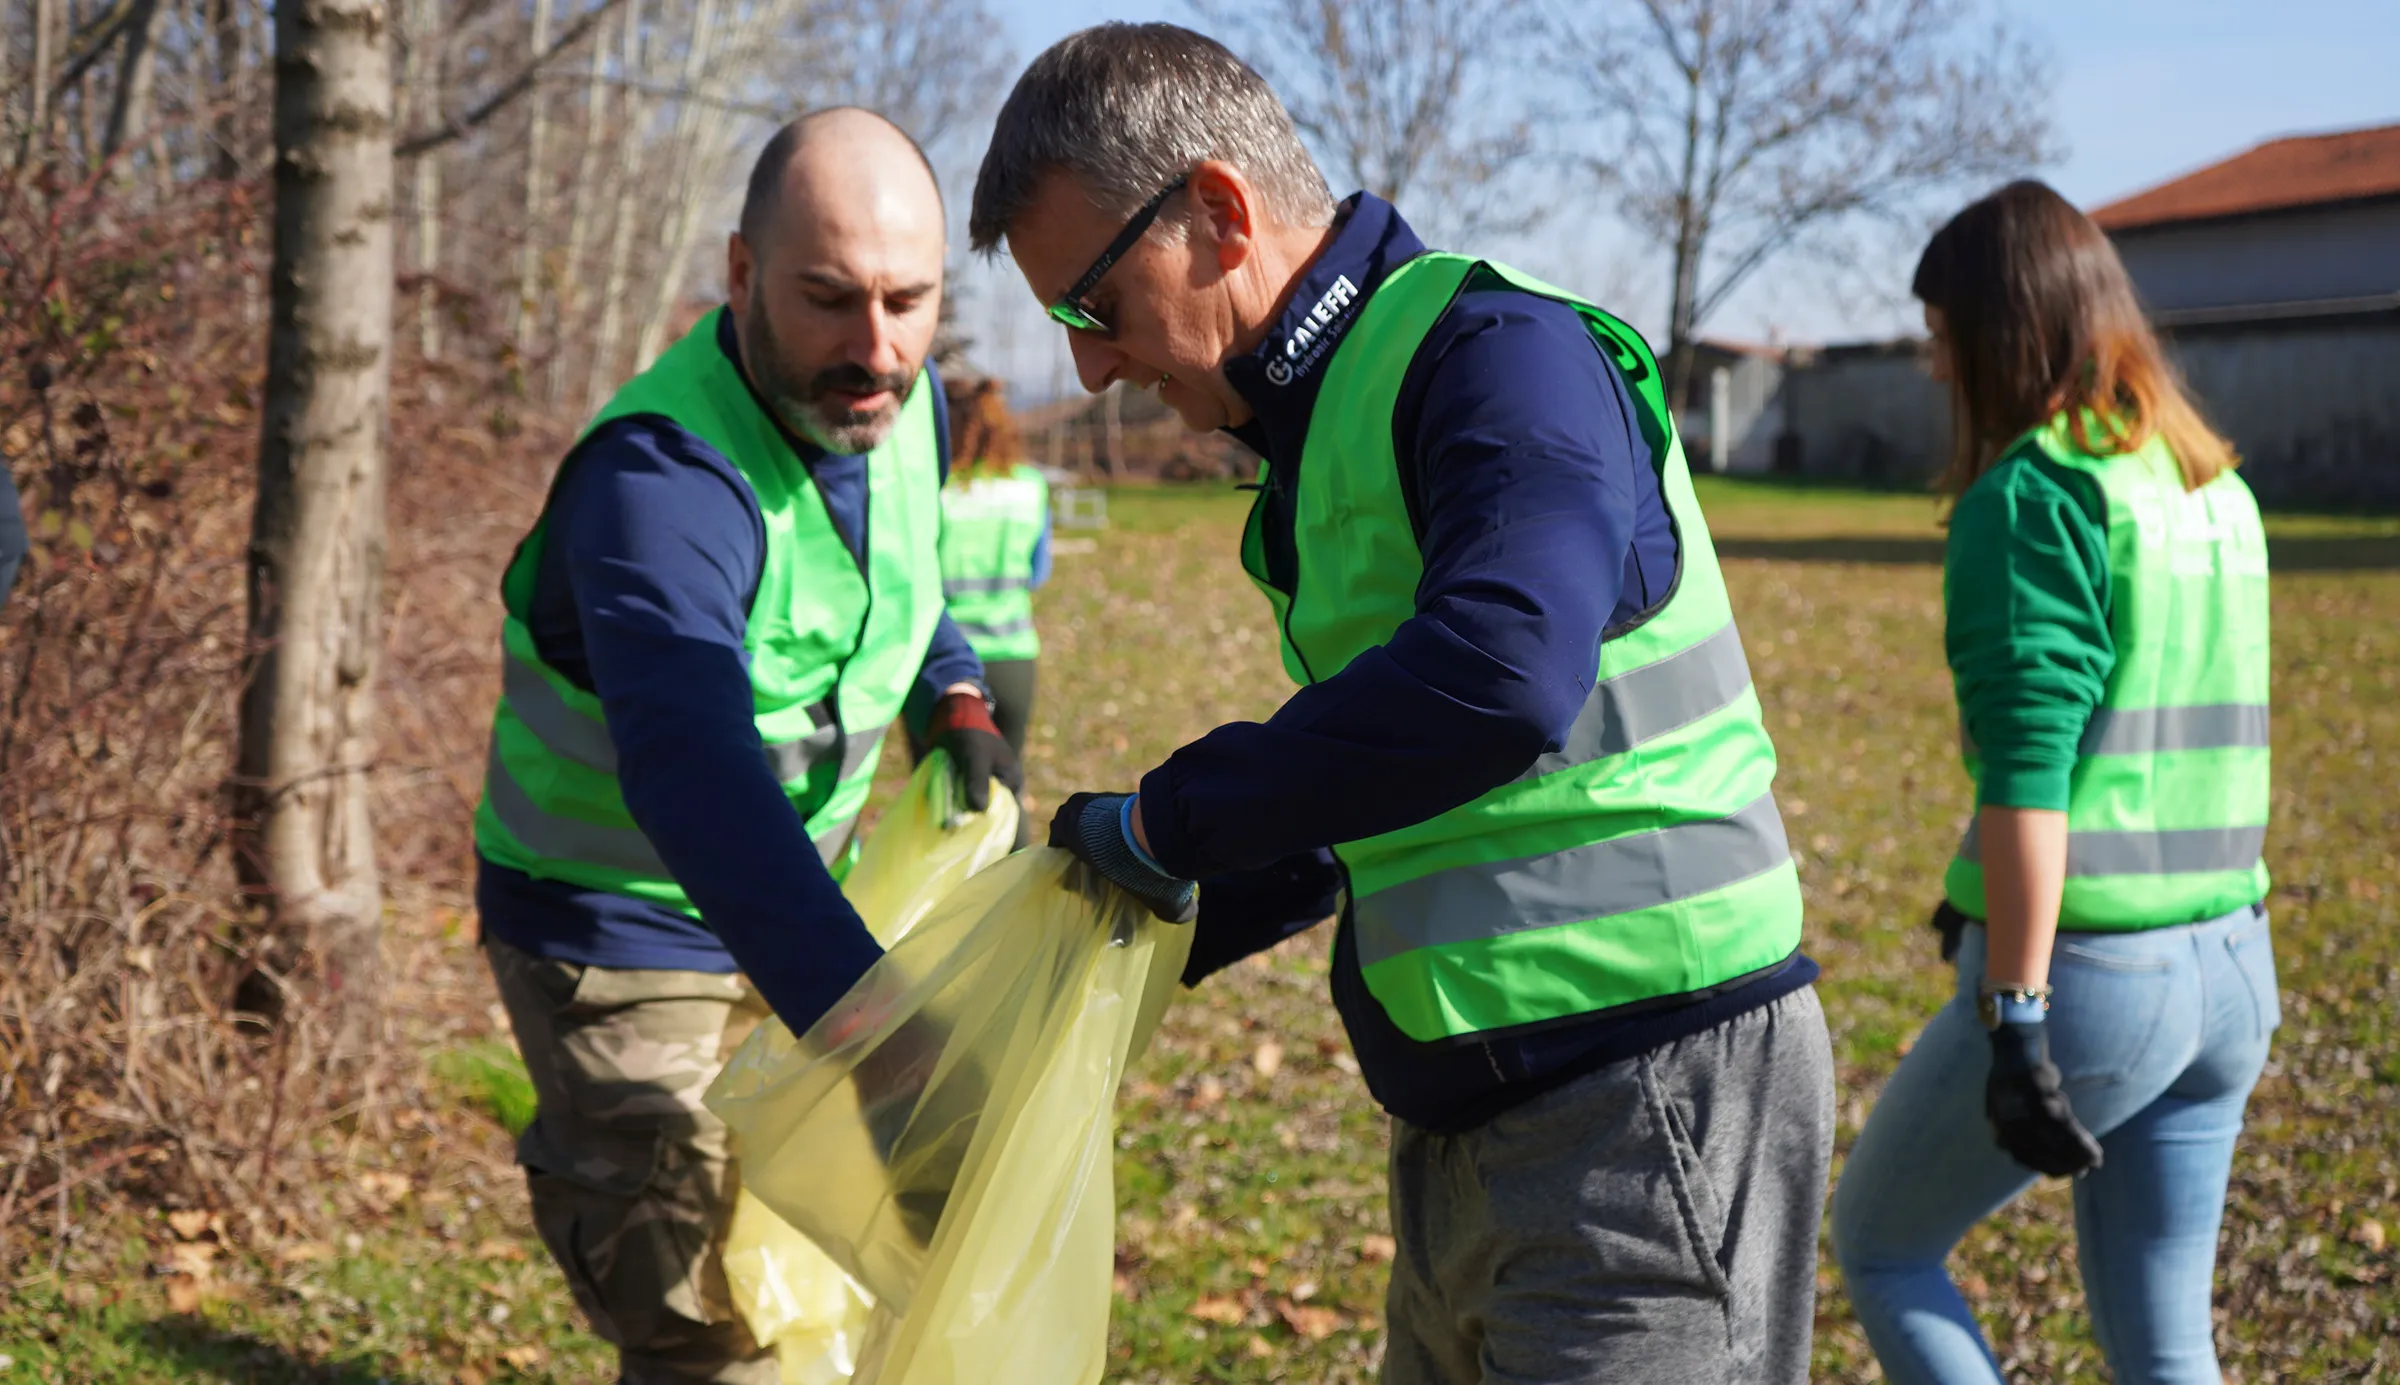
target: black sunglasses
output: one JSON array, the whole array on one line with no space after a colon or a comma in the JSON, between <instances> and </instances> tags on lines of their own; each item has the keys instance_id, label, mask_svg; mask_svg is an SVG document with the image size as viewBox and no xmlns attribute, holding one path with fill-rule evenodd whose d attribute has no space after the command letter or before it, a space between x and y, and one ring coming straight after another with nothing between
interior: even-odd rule
<instances>
[{"instance_id":1,"label":"black sunglasses","mask_svg":"<svg viewBox=\"0 0 2400 1385\"><path fill-rule=\"evenodd\" d=\"M1105 335L1114 329L1083 302L1083 298L1138 241L1157 217L1165 200L1185 185L1188 175L1178 177L1148 200L1131 219L1087 271L1059 298L1047 305L1047 313L1054 320L1071 329Z\"/></svg>"}]
</instances>

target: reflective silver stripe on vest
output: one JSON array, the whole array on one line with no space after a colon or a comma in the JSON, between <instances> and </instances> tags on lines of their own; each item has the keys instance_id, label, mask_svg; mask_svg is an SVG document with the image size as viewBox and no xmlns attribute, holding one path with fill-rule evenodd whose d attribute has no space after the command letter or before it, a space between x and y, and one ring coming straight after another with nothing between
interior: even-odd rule
<instances>
[{"instance_id":1,"label":"reflective silver stripe on vest","mask_svg":"<svg viewBox=\"0 0 2400 1385\"><path fill-rule=\"evenodd\" d=\"M1353 913L1362 967L1421 948L1490 939L1522 931L1583 922L1701 896L1773 870L1790 860L1785 830L1771 794L1764 794L1728 817L1695 821L1534 857L1455 867L1356 898Z\"/></svg>"},{"instance_id":2,"label":"reflective silver stripe on vest","mask_svg":"<svg viewBox=\"0 0 2400 1385\"><path fill-rule=\"evenodd\" d=\"M2234 703L2139 709L2100 708L2093 713L2078 749L2081 755L2125 755L2213 749L2263 747L2269 745L2269 710L2266 705Z\"/></svg>"},{"instance_id":3,"label":"reflective silver stripe on vest","mask_svg":"<svg viewBox=\"0 0 2400 1385\"><path fill-rule=\"evenodd\" d=\"M644 834L635 828L603 826L546 812L536 805L508 771L494 741L487 760L486 793L498 820L532 855L555 861L578 862L654 879L670 879L669 872Z\"/></svg>"},{"instance_id":4,"label":"reflective silver stripe on vest","mask_svg":"<svg viewBox=\"0 0 2400 1385\"><path fill-rule=\"evenodd\" d=\"M1035 628L1032 619L1028 616L993 624L981 624L957 622L957 627L963 634L971 639L979 637L990 638L1024 633Z\"/></svg>"},{"instance_id":5,"label":"reflective silver stripe on vest","mask_svg":"<svg viewBox=\"0 0 2400 1385\"><path fill-rule=\"evenodd\" d=\"M990 593L1031 589L1030 576L1005 577L945 579L943 589L945 597L969 594Z\"/></svg>"},{"instance_id":6,"label":"reflective silver stripe on vest","mask_svg":"<svg viewBox=\"0 0 2400 1385\"><path fill-rule=\"evenodd\" d=\"M806 778L819 763L832 756L837 745L841 747L842 758L836 782L845 781L862 766L872 762L881 749L884 732L880 729L872 736L845 735L843 729L836 724L830 699L811 705L807 710L815 728L805 737L792 741L764 743L764 749L770 766L780 782L791 784Z\"/></svg>"},{"instance_id":7,"label":"reflective silver stripe on vest","mask_svg":"<svg viewBox=\"0 0 2400 1385\"><path fill-rule=\"evenodd\" d=\"M557 688L538 670L512 654L503 656L504 693L516 717L554 756L613 777L617 771L617 754L604 723L571 707Z\"/></svg>"},{"instance_id":8,"label":"reflective silver stripe on vest","mask_svg":"<svg viewBox=\"0 0 2400 1385\"><path fill-rule=\"evenodd\" d=\"M2262 857L2266 826L2251 826L2143 831L2071 831L2068 837L2066 871L2070 877L2176 874L2250 870ZM1958 851L1961 859L1980 865L1979 820L1971 819Z\"/></svg>"},{"instance_id":9,"label":"reflective silver stripe on vest","mask_svg":"<svg viewBox=\"0 0 2400 1385\"><path fill-rule=\"evenodd\" d=\"M791 783L805 778L816 764L834 753L842 738L842 728L836 723L831 699L825 699L805 709L812 723L811 733L796 740L762 743L770 767L780 782Z\"/></svg>"},{"instance_id":10,"label":"reflective silver stripe on vest","mask_svg":"<svg viewBox=\"0 0 2400 1385\"><path fill-rule=\"evenodd\" d=\"M1579 711L1561 750L1543 755L1516 782L1523 782L1623 752L1635 745L1682 728L1732 704L1753 684L1736 626L1730 620L1707 638L1670 656L1598 683Z\"/></svg>"},{"instance_id":11,"label":"reflective silver stripe on vest","mask_svg":"<svg viewBox=\"0 0 2400 1385\"><path fill-rule=\"evenodd\" d=\"M848 845L858 819L856 814L835 826L814 836L813 842L823 862L830 867L841 857Z\"/></svg>"}]
</instances>

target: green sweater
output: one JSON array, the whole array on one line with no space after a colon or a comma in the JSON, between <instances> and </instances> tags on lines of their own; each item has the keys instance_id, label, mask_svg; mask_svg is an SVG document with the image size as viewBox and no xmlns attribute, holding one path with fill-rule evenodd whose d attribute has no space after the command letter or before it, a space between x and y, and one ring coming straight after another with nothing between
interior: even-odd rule
<instances>
[{"instance_id":1,"label":"green sweater","mask_svg":"<svg viewBox=\"0 0 2400 1385\"><path fill-rule=\"evenodd\" d=\"M1945 563L1945 646L1964 732L1981 753L1978 805L2065 810L2081 738L2113 667L2106 506L2091 477L2059 465L2028 443L2013 450L1960 496L1951 516Z\"/></svg>"}]
</instances>

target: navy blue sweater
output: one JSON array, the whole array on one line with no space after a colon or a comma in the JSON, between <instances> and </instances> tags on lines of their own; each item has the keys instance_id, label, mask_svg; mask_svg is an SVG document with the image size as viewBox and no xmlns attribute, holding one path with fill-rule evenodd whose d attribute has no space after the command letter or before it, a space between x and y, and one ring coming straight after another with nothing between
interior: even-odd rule
<instances>
[{"instance_id":1,"label":"navy blue sweater","mask_svg":"<svg viewBox=\"0 0 2400 1385\"><path fill-rule=\"evenodd\" d=\"M1171 872L1205 881L1188 983L1288 936L1328 913L1341 876L1327 846L1417 824L1509 782L1562 743L1591 687L1600 639L1658 607L1674 588L1677 543L1627 387L1570 307L1516 291L1477 289L1461 294L1430 332L1405 374L1393 420L1394 451L1418 510L1424 568L1415 614L1384 644L1296 694L1265 723L1230 723L1183 747L1141 781L1143 819L1154 857ZM1391 1114L1428 1130L1458 1131L1596 1068L1703 1030L1809 983L1816 968L1799 953L1775 970L1723 991L1486 1040L1421 1045L1402 1034L1364 987L1346 920L1336 939L1333 990L1371 1091ZM1261 498L1269 579L1287 588L1295 561L1291 495L1326 359L1388 272L1426 249L1389 204L1360 193L1255 354L1227 363L1227 376L1256 414L1233 434L1270 461L1270 488ZM1344 276L1359 292L1328 295Z\"/></svg>"},{"instance_id":2,"label":"navy blue sweater","mask_svg":"<svg viewBox=\"0 0 2400 1385\"><path fill-rule=\"evenodd\" d=\"M831 877L762 754L743 640L766 549L763 519L755 495L735 467L701 439L658 416L633 416L601 427L571 454L555 486L526 622L537 650L551 668L598 695L619 759L619 780L629 811L701 914L701 919L629 897L532 877L479 858L478 909L488 934L537 956L607 967L742 972L795 1031L803 1030L880 957L881 951ZM787 433L853 557L861 562L868 537L865 458L831 454ZM981 680L981 664L944 614L909 699L909 715L920 723L942 687ZM932 390L942 468L948 465L948 422L938 378L917 385ZM720 322L719 345L739 365L729 315Z\"/></svg>"}]
</instances>

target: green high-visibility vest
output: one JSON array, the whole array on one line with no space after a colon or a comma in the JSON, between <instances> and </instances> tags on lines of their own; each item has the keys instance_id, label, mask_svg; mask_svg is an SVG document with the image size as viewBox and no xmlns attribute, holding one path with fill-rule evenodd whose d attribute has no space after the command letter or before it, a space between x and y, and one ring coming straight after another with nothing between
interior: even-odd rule
<instances>
[{"instance_id":1,"label":"green high-visibility vest","mask_svg":"<svg viewBox=\"0 0 2400 1385\"><path fill-rule=\"evenodd\" d=\"M2019 439L2003 460L2029 449L2095 480L2107 506L2110 629L2116 658L2083 736L2070 782L2066 874L2058 926L2067 931L2134 931L2213 919L2263 899L2270 880L2261 855L2269 812L2268 604L2266 543L2256 501L2232 470L2189 493L2163 439L2114 457L2080 451L2063 416ZM1952 905L1974 919L1987 917L1978 833L1972 821L1944 881ZM1969 737L1961 736L1968 773L1979 781L1980 760Z\"/></svg>"},{"instance_id":2,"label":"green high-visibility vest","mask_svg":"<svg viewBox=\"0 0 2400 1385\"><path fill-rule=\"evenodd\" d=\"M1373 293L1328 363L1293 489L1297 574L1288 592L1268 581L1260 507L1252 510L1243 563L1275 609L1287 671L1301 684L1329 678L1411 618L1423 569L1391 434L1399 386L1427 334L1463 287L1507 287L1572 305L1631 388L1678 539L1679 571L1669 599L1645 619L1602 640L1592 690L1565 743L1509 784L1418 825L1334 848L1349 876L1355 944L1365 983L1398 1028L1419 1042L1460 1038L1721 987L1783 962L1799 946L1802 897L1771 787L1776 763L1716 561L1649 348L1633 330L1586 302L1505 267L1432 253L1400 265ZM1594 575L1613 558L1593 553Z\"/></svg>"},{"instance_id":3,"label":"green high-visibility vest","mask_svg":"<svg viewBox=\"0 0 2400 1385\"><path fill-rule=\"evenodd\" d=\"M865 562L845 546L808 471L718 344L718 314L711 314L610 400L585 431L630 414L666 417L716 449L750 485L765 524L764 559L744 632L757 728L764 756L827 862L839 860L872 782L881 742L921 667L942 607L937 556L940 475L930 379L920 374L888 439L866 457L868 506ZM560 880L697 912L626 809L599 698L542 661L525 622L548 523L545 507L504 573L503 680L475 832L484 857L535 877Z\"/></svg>"},{"instance_id":4,"label":"green high-visibility vest","mask_svg":"<svg viewBox=\"0 0 2400 1385\"><path fill-rule=\"evenodd\" d=\"M1026 660L1040 654L1031 598L1033 558L1047 519L1048 485L1037 468L1019 464L1000 477L955 474L942 492L943 522L940 550L944 592L952 619L978 655L986 661Z\"/></svg>"}]
</instances>

